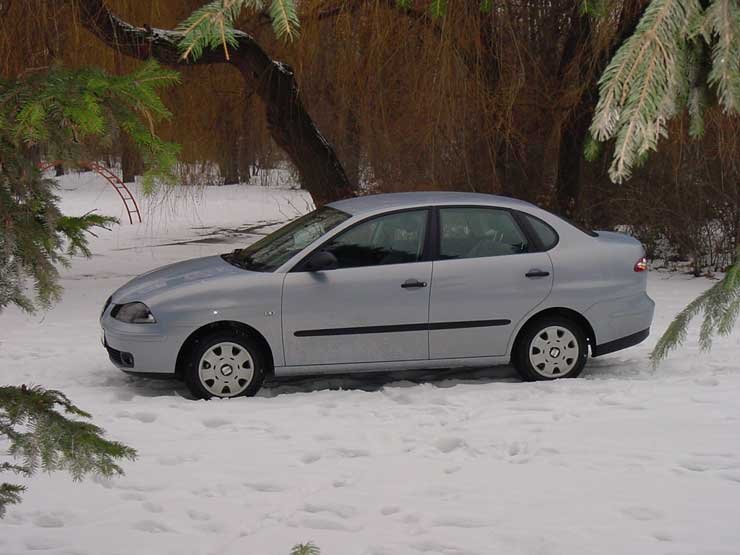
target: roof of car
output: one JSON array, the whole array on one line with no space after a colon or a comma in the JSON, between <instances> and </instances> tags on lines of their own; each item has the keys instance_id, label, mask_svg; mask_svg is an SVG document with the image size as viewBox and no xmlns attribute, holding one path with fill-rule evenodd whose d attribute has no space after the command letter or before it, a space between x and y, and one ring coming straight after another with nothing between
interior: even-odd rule
<instances>
[{"instance_id":1,"label":"roof of car","mask_svg":"<svg viewBox=\"0 0 740 555\"><path fill-rule=\"evenodd\" d=\"M389 193L360 196L334 202L328 205L332 207L354 215L392 209L412 208L417 206L460 205L470 204L498 206L511 208L534 207L531 203L512 198L488 194L459 192L406 192L404 193Z\"/></svg>"}]
</instances>

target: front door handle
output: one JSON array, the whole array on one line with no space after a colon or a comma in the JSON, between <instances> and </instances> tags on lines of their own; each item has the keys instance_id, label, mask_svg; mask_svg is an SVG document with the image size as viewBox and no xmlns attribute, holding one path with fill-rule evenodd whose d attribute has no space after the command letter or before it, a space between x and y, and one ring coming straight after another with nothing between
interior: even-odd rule
<instances>
[{"instance_id":1,"label":"front door handle","mask_svg":"<svg viewBox=\"0 0 740 555\"><path fill-rule=\"evenodd\" d=\"M541 270L539 269L532 269L525 274L525 277L530 278L546 277L550 275L550 272Z\"/></svg>"},{"instance_id":2,"label":"front door handle","mask_svg":"<svg viewBox=\"0 0 740 555\"><path fill-rule=\"evenodd\" d=\"M400 286L405 289L416 288L422 288L427 286L427 282L423 282L415 279L408 279Z\"/></svg>"}]
</instances>

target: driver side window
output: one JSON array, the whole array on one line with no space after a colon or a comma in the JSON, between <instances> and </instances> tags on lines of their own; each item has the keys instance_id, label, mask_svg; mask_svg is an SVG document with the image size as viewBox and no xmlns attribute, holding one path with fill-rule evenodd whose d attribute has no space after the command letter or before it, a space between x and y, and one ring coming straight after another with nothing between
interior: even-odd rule
<instances>
[{"instance_id":1,"label":"driver side window","mask_svg":"<svg viewBox=\"0 0 740 555\"><path fill-rule=\"evenodd\" d=\"M422 209L392 214L375 218L359 224L331 240L322 250L330 252L338 259L338 268L347 268L396 264L417 262L421 259L424 247L428 210Z\"/></svg>"}]
</instances>

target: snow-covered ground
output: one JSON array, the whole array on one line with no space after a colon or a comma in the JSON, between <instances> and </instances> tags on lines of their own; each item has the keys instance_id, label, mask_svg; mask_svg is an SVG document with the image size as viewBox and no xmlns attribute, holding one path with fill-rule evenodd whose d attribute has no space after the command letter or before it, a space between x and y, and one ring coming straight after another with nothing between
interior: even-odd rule
<instances>
[{"instance_id":1,"label":"snow-covered ground","mask_svg":"<svg viewBox=\"0 0 740 555\"><path fill-rule=\"evenodd\" d=\"M303 379L267 384L258 398L206 402L190 400L179 382L131 378L112 368L99 342L98 315L106 296L134 275L167 262L225 251L255 239L259 233L308 209L310 202L303 193L286 189L224 187L208 189L190 202L175 198L148 204L143 225L124 224L92 241L93 259L77 259L63 272L64 300L50 311L30 316L9 308L0 315L0 382L38 384L63 390L113 437L138 449L139 460L125 464L126 477L111 480L91 479L76 485L64 474L34 477L22 504L11 508L0 524L0 553L144 554L287 554L293 544L313 540L325 555L377 554L737 554L740 544L740 334L718 341L710 354L701 354L692 342L653 372L646 355L679 308L711 284L708 280L655 272L649 279L649 293L658 302L653 336L641 346L590 361L582 379L543 383L520 383L508 367L475 372L446 372ZM119 200L107 185L87 174L64 179L63 205L66 211L81 213L97 206L105 213L119 213Z\"/></svg>"}]
</instances>

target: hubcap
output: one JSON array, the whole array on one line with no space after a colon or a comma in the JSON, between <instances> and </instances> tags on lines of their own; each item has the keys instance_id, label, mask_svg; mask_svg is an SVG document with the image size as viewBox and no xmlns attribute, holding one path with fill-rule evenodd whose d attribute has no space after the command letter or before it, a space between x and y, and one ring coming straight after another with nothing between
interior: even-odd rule
<instances>
[{"instance_id":1,"label":"hubcap","mask_svg":"<svg viewBox=\"0 0 740 555\"><path fill-rule=\"evenodd\" d=\"M204 353L199 362L198 372L201 383L206 390L211 394L218 397L233 397L242 393L250 384L254 375L254 364L251 356L247 349L238 344L230 342L222 342L211 347Z\"/></svg>"},{"instance_id":2,"label":"hubcap","mask_svg":"<svg viewBox=\"0 0 740 555\"><path fill-rule=\"evenodd\" d=\"M534 369L541 375L548 378L556 378L567 374L577 363L580 352L578 341L572 332L563 326L550 326L541 330L532 340L529 347L529 359Z\"/></svg>"}]
</instances>

